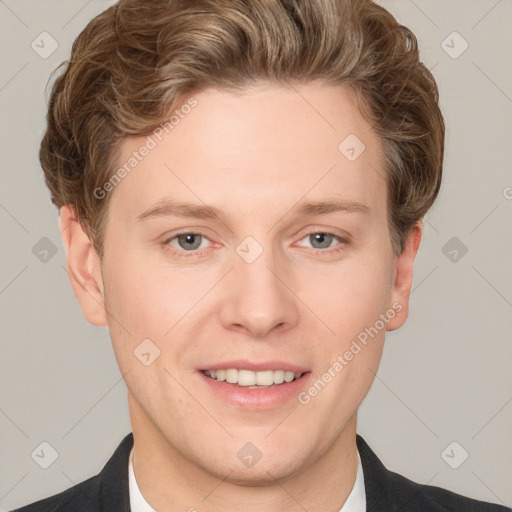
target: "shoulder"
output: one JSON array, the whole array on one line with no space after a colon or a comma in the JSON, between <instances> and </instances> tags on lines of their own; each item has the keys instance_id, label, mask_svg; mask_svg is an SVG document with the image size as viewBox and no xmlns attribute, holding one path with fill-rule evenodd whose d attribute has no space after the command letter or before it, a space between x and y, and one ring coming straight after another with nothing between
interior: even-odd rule
<instances>
[{"instance_id":1,"label":"shoulder","mask_svg":"<svg viewBox=\"0 0 512 512\"><path fill-rule=\"evenodd\" d=\"M96 475L66 490L47 498L38 501L14 510L11 512L91 512L100 510L100 504L98 500L99 492L99 475Z\"/></svg>"},{"instance_id":2,"label":"shoulder","mask_svg":"<svg viewBox=\"0 0 512 512\"><path fill-rule=\"evenodd\" d=\"M12 512L100 512L114 510L121 512L130 512L129 499L128 466L129 454L133 444L133 434L129 433L124 438L110 458L99 473L57 494L11 511Z\"/></svg>"},{"instance_id":3,"label":"shoulder","mask_svg":"<svg viewBox=\"0 0 512 512\"><path fill-rule=\"evenodd\" d=\"M363 468L366 498L369 511L400 511L413 510L419 512L512 512L510 508L500 505L475 500L436 486L419 484L397 473L388 470L378 458L361 436L357 435L357 444Z\"/></svg>"},{"instance_id":4,"label":"shoulder","mask_svg":"<svg viewBox=\"0 0 512 512\"><path fill-rule=\"evenodd\" d=\"M440 487L416 483L397 473L389 472L390 477L394 491L400 500L400 507L409 507L413 510L439 512L512 512L509 508L496 504L475 500Z\"/></svg>"}]
</instances>

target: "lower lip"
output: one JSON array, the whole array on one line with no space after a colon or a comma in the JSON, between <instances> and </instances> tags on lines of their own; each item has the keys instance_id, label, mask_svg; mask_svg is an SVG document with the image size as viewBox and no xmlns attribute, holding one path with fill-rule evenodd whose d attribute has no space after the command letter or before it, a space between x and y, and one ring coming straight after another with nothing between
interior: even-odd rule
<instances>
[{"instance_id":1,"label":"lower lip","mask_svg":"<svg viewBox=\"0 0 512 512\"><path fill-rule=\"evenodd\" d=\"M238 407L253 410L258 410L273 409L283 405L292 399L297 399L298 394L306 385L311 373L309 372L304 373L300 378L288 383L284 383L267 388L250 388L215 380L199 372L202 379L212 392L227 402Z\"/></svg>"}]
</instances>

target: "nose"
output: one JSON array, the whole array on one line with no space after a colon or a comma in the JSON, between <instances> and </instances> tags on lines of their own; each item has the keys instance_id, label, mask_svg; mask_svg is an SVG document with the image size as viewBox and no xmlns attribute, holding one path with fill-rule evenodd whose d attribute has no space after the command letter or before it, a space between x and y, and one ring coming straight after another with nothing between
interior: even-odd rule
<instances>
[{"instance_id":1,"label":"nose","mask_svg":"<svg viewBox=\"0 0 512 512\"><path fill-rule=\"evenodd\" d=\"M294 327L298 322L299 318L298 299L293 290L294 286L292 274L283 259L279 259L269 250L265 250L255 261L249 263L235 253L233 262L235 266L224 283L224 299L220 315L221 322L224 328L244 333L255 338L263 338L273 331L280 332Z\"/></svg>"}]
</instances>

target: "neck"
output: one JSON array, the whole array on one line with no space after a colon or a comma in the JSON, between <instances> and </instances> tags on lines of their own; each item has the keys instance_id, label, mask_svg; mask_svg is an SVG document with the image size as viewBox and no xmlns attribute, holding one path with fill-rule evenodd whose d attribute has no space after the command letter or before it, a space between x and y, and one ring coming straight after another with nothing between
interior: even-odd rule
<instances>
[{"instance_id":1,"label":"neck","mask_svg":"<svg viewBox=\"0 0 512 512\"><path fill-rule=\"evenodd\" d=\"M353 488L357 472L356 419L354 415L333 443L317 456L313 463L286 478L278 480L272 479L263 485L253 485L241 484L230 477L229 472L222 478L208 472L208 468L201 467L188 459L167 440L151 421L128 392L131 421L134 439L133 466L137 484L146 501L158 512L181 510L192 512L211 512L219 510L226 512L244 511L253 512L264 510L268 512L301 512L305 511L339 512Z\"/></svg>"}]
</instances>

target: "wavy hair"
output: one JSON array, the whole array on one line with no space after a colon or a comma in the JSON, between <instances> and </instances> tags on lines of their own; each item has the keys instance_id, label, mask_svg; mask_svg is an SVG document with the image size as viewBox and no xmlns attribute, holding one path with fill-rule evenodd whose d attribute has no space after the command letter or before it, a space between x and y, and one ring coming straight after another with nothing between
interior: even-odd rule
<instances>
[{"instance_id":1,"label":"wavy hair","mask_svg":"<svg viewBox=\"0 0 512 512\"><path fill-rule=\"evenodd\" d=\"M92 191L106 182L116 169L118 144L124 137L149 135L188 96L211 86L231 91L242 90L261 81L283 84L316 81L330 85L345 84L357 94L360 110L382 140L388 193L388 221L392 248L397 255L403 252L408 231L431 207L440 189L443 161L445 126L438 102L438 89L433 75L420 60L417 39L408 28L400 24L387 10L370 0L120 0L90 21L74 42L69 60L61 64L63 71L52 85L47 117L47 126L40 148L40 160L53 203L58 207L68 204L75 207L79 221L86 230L101 258L103 247L103 235L109 199L98 199Z\"/></svg>"}]
</instances>

